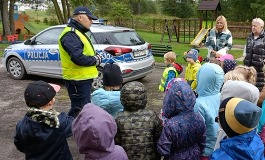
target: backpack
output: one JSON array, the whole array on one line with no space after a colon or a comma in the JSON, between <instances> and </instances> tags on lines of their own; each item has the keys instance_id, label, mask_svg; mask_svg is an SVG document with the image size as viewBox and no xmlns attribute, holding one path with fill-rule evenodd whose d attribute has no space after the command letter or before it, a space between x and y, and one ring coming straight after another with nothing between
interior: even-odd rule
<instances>
[{"instance_id":1,"label":"backpack","mask_svg":"<svg viewBox=\"0 0 265 160\"><path fill-rule=\"evenodd\" d=\"M173 66L176 70L179 76L183 71L183 67L178 63L175 62L174 61Z\"/></svg>"}]
</instances>

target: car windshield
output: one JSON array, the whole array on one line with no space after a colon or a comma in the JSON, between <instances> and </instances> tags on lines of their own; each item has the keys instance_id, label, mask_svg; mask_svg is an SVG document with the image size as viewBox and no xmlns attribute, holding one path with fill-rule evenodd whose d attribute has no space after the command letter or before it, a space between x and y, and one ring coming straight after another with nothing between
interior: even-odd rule
<instances>
[{"instance_id":1,"label":"car windshield","mask_svg":"<svg viewBox=\"0 0 265 160\"><path fill-rule=\"evenodd\" d=\"M95 41L94 43L101 44L119 45L124 45L128 46L139 45L146 43L145 42L136 32L132 31L125 31L123 32L99 32L93 33L93 34Z\"/></svg>"}]
</instances>

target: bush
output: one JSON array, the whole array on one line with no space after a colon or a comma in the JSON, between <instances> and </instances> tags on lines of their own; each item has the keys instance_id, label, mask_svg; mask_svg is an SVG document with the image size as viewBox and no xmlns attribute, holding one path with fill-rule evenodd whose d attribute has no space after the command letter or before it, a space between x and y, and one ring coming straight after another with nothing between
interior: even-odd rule
<instances>
[{"instance_id":1,"label":"bush","mask_svg":"<svg viewBox=\"0 0 265 160\"><path fill-rule=\"evenodd\" d=\"M39 21L38 19L34 21L38 24L40 23L40 20Z\"/></svg>"},{"instance_id":2,"label":"bush","mask_svg":"<svg viewBox=\"0 0 265 160\"><path fill-rule=\"evenodd\" d=\"M44 18L43 23L48 24L48 19L46 18Z\"/></svg>"},{"instance_id":3,"label":"bush","mask_svg":"<svg viewBox=\"0 0 265 160\"><path fill-rule=\"evenodd\" d=\"M49 24L50 26L57 25L60 23L56 20L58 19L50 19Z\"/></svg>"}]
</instances>

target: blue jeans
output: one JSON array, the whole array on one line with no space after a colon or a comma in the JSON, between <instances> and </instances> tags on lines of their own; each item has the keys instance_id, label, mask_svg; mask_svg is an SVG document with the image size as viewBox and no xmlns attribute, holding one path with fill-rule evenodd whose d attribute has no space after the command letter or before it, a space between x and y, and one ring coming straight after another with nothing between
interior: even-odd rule
<instances>
[{"instance_id":1,"label":"blue jeans","mask_svg":"<svg viewBox=\"0 0 265 160\"><path fill-rule=\"evenodd\" d=\"M70 116L76 117L82 109L84 105L91 102L91 89L93 80L91 79L87 80L76 81L72 80L64 80L65 85L67 89L71 102L71 108L68 113L69 117Z\"/></svg>"}]
</instances>

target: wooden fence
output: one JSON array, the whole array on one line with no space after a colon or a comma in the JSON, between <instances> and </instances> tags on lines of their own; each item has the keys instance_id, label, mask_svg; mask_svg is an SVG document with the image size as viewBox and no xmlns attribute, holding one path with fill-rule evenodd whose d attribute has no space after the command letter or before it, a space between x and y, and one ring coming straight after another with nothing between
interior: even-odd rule
<instances>
[{"instance_id":1,"label":"wooden fence","mask_svg":"<svg viewBox=\"0 0 265 160\"><path fill-rule=\"evenodd\" d=\"M169 18L168 20L167 18L168 24L168 29L169 33L172 37L172 39L178 41L176 42L185 43L190 43L196 36L199 32L203 25L202 24L202 20L197 18L187 18L183 19L177 18ZM166 32L165 31L165 19L159 18L151 18L147 17L145 18L137 17L139 18L123 19L117 19L112 22L110 22L114 25L127 27L136 29L137 30L156 33L161 33L161 35ZM243 38L243 39L247 37L251 31L251 23L247 22L228 22L228 27L232 34L233 38Z\"/></svg>"}]
</instances>

